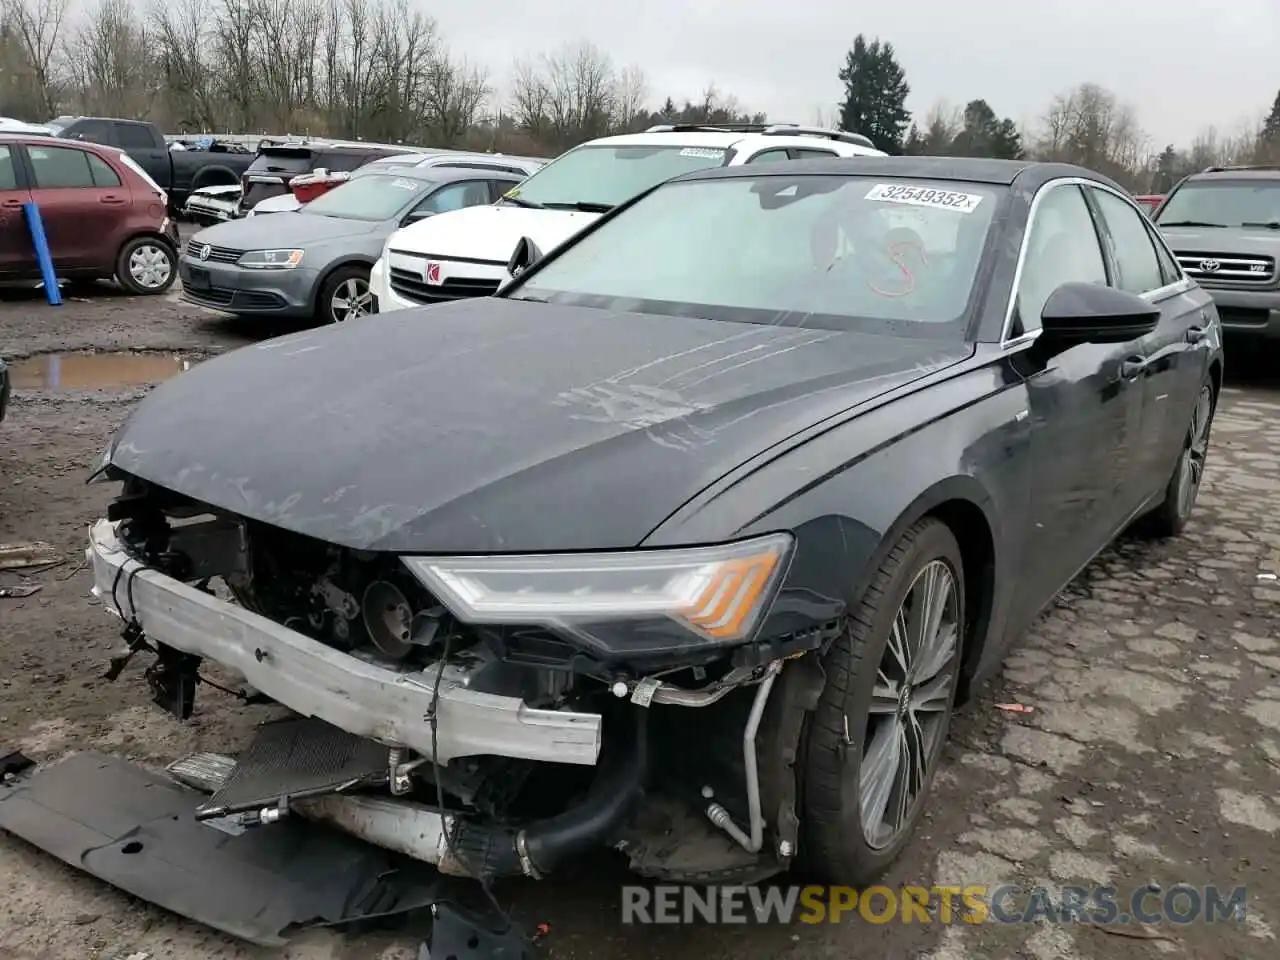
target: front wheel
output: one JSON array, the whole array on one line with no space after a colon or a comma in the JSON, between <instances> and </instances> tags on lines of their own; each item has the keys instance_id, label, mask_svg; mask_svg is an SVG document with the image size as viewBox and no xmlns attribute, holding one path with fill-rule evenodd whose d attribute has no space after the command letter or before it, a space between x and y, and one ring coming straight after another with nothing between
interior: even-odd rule
<instances>
[{"instance_id":1,"label":"front wheel","mask_svg":"<svg viewBox=\"0 0 1280 960\"><path fill-rule=\"evenodd\" d=\"M354 265L341 266L326 279L318 297L317 310L317 320L326 323L339 323L373 314L373 295L369 284L370 274L369 267Z\"/></svg>"},{"instance_id":2,"label":"front wheel","mask_svg":"<svg viewBox=\"0 0 1280 960\"><path fill-rule=\"evenodd\" d=\"M115 273L117 281L130 293L136 295L154 295L166 292L173 284L177 274L177 252L167 241L152 237L137 237L125 244L118 255Z\"/></svg>"},{"instance_id":3,"label":"front wheel","mask_svg":"<svg viewBox=\"0 0 1280 960\"><path fill-rule=\"evenodd\" d=\"M962 556L954 536L943 522L929 517L911 528L882 564L849 621L848 629L826 655L827 684L810 723L803 795L806 825L804 858L808 868L830 882L862 888L874 882L890 866L909 839L919 819L946 740L960 675L965 616Z\"/></svg>"}]
</instances>

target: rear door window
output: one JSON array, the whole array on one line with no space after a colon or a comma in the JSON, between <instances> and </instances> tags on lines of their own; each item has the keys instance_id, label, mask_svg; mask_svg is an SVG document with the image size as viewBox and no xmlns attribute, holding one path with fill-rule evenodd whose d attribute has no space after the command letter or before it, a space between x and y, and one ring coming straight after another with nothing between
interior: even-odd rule
<instances>
[{"instance_id":1,"label":"rear door window","mask_svg":"<svg viewBox=\"0 0 1280 960\"><path fill-rule=\"evenodd\" d=\"M103 120L82 120L77 123L70 139L79 139L91 142L107 144L111 143L113 138L110 124Z\"/></svg>"},{"instance_id":2,"label":"rear door window","mask_svg":"<svg viewBox=\"0 0 1280 960\"><path fill-rule=\"evenodd\" d=\"M160 148L151 128L144 125L121 122L116 121L113 125L115 130L116 144L126 150L147 150Z\"/></svg>"},{"instance_id":3,"label":"rear door window","mask_svg":"<svg viewBox=\"0 0 1280 960\"><path fill-rule=\"evenodd\" d=\"M85 153L94 187L105 188L121 186L121 180L113 168L99 157L90 153Z\"/></svg>"},{"instance_id":4,"label":"rear door window","mask_svg":"<svg viewBox=\"0 0 1280 960\"><path fill-rule=\"evenodd\" d=\"M813 148L792 148L791 152L793 159L803 159L832 158L837 156L836 151Z\"/></svg>"},{"instance_id":5,"label":"rear door window","mask_svg":"<svg viewBox=\"0 0 1280 960\"><path fill-rule=\"evenodd\" d=\"M32 165L36 187L41 189L78 188L93 188L97 185L88 159L89 155L86 151L70 147L41 146L28 146L28 155Z\"/></svg>"}]
</instances>

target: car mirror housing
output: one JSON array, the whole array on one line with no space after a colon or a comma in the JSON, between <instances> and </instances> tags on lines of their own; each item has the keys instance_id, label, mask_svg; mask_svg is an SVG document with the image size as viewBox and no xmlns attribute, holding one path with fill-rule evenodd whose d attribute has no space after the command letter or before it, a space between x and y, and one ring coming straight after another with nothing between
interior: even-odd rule
<instances>
[{"instance_id":1,"label":"car mirror housing","mask_svg":"<svg viewBox=\"0 0 1280 960\"><path fill-rule=\"evenodd\" d=\"M1071 343L1110 343L1127 342L1149 334L1158 325L1160 309L1140 296L1100 284L1080 282L1067 282L1056 288L1045 303L1041 316L1042 333L1056 341Z\"/></svg>"},{"instance_id":2,"label":"car mirror housing","mask_svg":"<svg viewBox=\"0 0 1280 960\"><path fill-rule=\"evenodd\" d=\"M542 252L530 238L525 236L518 241L509 259L507 268L510 276L514 279L542 258Z\"/></svg>"},{"instance_id":3,"label":"car mirror housing","mask_svg":"<svg viewBox=\"0 0 1280 960\"><path fill-rule=\"evenodd\" d=\"M410 225L421 221L434 215L434 211L426 210L414 210L403 217L402 226Z\"/></svg>"}]
</instances>

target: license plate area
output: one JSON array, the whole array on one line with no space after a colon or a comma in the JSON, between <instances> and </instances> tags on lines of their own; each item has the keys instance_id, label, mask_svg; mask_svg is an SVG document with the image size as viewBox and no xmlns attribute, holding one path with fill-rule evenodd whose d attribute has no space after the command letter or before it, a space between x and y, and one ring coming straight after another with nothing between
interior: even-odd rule
<instances>
[{"instance_id":1,"label":"license plate area","mask_svg":"<svg viewBox=\"0 0 1280 960\"><path fill-rule=\"evenodd\" d=\"M206 269L195 267L190 267L188 279L184 281L184 286L194 290L207 290L211 288L210 272Z\"/></svg>"}]
</instances>

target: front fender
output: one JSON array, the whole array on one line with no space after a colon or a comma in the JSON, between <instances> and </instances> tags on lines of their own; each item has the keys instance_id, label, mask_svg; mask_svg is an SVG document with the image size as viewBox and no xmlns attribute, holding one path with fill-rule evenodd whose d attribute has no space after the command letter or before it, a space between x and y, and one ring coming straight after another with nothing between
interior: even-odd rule
<instances>
[{"instance_id":1,"label":"front fender","mask_svg":"<svg viewBox=\"0 0 1280 960\"><path fill-rule=\"evenodd\" d=\"M1030 513L1030 427L1025 386L1017 375L998 361L898 398L791 447L765 463L745 467L686 504L648 537L645 545L660 546L721 541L777 530L791 530L797 539L795 557L765 632L791 632L802 607L816 615L838 602L845 610L860 600L872 576L907 529L924 515L939 511L950 519L956 504L966 516L979 517L989 533L991 570L984 576L990 596L971 598L976 644L970 647L969 672L983 672L1000 651L989 647L988 638L1001 637ZM977 533L962 525L955 531L967 556L979 556Z\"/></svg>"}]
</instances>

